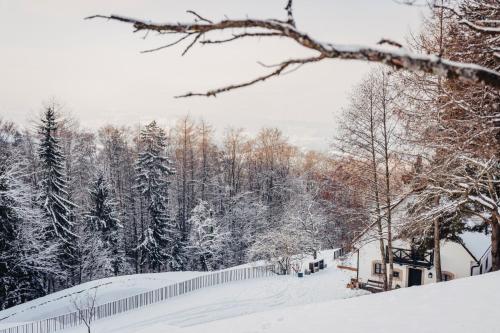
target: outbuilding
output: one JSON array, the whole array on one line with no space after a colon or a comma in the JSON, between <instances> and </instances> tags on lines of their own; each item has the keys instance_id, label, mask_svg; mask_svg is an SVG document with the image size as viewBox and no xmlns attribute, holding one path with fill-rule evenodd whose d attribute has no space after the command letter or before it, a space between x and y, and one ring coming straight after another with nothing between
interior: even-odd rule
<instances>
[{"instance_id":1,"label":"outbuilding","mask_svg":"<svg viewBox=\"0 0 500 333\"><path fill-rule=\"evenodd\" d=\"M441 266L443 281L481 274L491 271L491 241L490 236L480 232L464 232L457 241L441 240ZM394 239L392 249L394 265L393 274L393 288L408 287L436 282L435 258L433 250L419 250L411 240ZM351 267L356 269L357 281L360 285L369 283L373 285L383 281L382 276L383 272L379 241L369 235L375 230L367 230L364 235L365 242L362 237L358 247L352 249L350 259ZM388 262L388 247L385 248L386 260ZM387 263L387 273L390 267Z\"/></svg>"}]
</instances>

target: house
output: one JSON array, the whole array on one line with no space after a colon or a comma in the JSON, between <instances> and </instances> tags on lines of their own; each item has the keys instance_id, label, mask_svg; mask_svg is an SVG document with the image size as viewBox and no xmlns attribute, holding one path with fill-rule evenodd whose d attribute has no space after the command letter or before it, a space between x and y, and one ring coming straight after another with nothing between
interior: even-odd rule
<instances>
[{"instance_id":1,"label":"house","mask_svg":"<svg viewBox=\"0 0 500 333\"><path fill-rule=\"evenodd\" d=\"M479 232L466 232L460 235L461 239L457 242L446 240L441 240L441 264L444 281L485 273L491 270L491 241L490 236ZM436 282L436 275L433 250L420 251L410 241L402 239L395 239L393 243L392 253L394 262L393 279L393 288L408 287ZM377 285L377 282L382 282L382 263L380 255L380 244L377 237L370 237L370 229L360 239L351 253L351 268L355 268L358 281L362 284L368 282ZM389 255L386 246L386 257ZM387 273L390 267L387 263Z\"/></svg>"}]
</instances>

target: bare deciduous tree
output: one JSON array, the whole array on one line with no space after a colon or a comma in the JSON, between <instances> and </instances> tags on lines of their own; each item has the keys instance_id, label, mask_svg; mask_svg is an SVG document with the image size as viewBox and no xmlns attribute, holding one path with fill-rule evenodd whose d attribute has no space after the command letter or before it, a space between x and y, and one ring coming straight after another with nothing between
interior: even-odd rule
<instances>
[{"instance_id":1,"label":"bare deciduous tree","mask_svg":"<svg viewBox=\"0 0 500 333\"><path fill-rule=\"evenodd\" d=\"M76 296L72 296L71 301L73 308L78 312L78 316L80 320L84 323L87 328L87 332L91 333L91 326L92 322L96 319L96 311L97 303L96 305L97 295L97 287L92 291L87 290L83 295L77 294Z\"/></svg>"}]
</instances>

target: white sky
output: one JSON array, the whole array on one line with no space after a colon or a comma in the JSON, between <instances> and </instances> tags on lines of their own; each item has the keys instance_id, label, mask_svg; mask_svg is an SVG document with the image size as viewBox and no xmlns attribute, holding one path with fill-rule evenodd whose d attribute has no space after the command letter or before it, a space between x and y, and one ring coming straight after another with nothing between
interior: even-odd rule
<instances>
[{"instance_id":1,"label":"white sky","mask_svg":"<svg viewBox=\"0 0 500 333\"><path fill-rule=\"evenodd\" d=\"M159 21L187 21L192 17L184 12L190 8L211 19L250 17L265 18L285 18L284 0L141 0L0 0L0 117L26 125L39 113L43 102L55 97L87 128L97 128L108 123L119 125L141 123L154 119L169 126L180 116L189 114L196 119L203 117L214 125L220 135L227 126L242 127L253 133L265 126L277 126L297 145L320 150L326 149L335 129L336 118L346 101L349 88L363 77L370 65L361 62L333 60L304 66L300 70L255 86L223 94L216 98L173 99L173 96L190 91L203 91L224 85L248 80L267 72L257 61L273 64L291 57L312 54L285 40L242 40L223 45L195 47L185 56L181 57L182 45L151 54L139 54L139 51L168 43L171 37L150 35L144 41L143 34L133 34L130 26L113 22L82 20L86 16L94 14L118 14ZM337 43L374 44L383 37L403 42L408 32L418 30L422 9L397 4L394 0L295 0L294 11L298 27L316 39Z\"/></svg>"}]
</instances>

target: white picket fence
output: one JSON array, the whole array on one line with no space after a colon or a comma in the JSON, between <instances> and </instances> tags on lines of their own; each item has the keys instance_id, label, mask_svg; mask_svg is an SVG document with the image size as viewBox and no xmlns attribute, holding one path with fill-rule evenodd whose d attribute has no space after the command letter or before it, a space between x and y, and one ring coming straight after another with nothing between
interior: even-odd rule
<instances>
[{"instance_id":1,"label":"white picket fence","mask_svg":"<svg viewBox=\"0 0 500 333\"><path fill-rule=\"evenodd\" d=\"M85 309L46 319L32 322L4 329L0 329L0 333L49 333L68 328L79 326L84 324L83 319L88 319L97 320L166 300L170 298L203 288L230 282L270 276L275 274L274 266L262 266L234 269L219 271L197 277L143 293L96 306L94 309Z\"/></svg>"}]
</instances>

